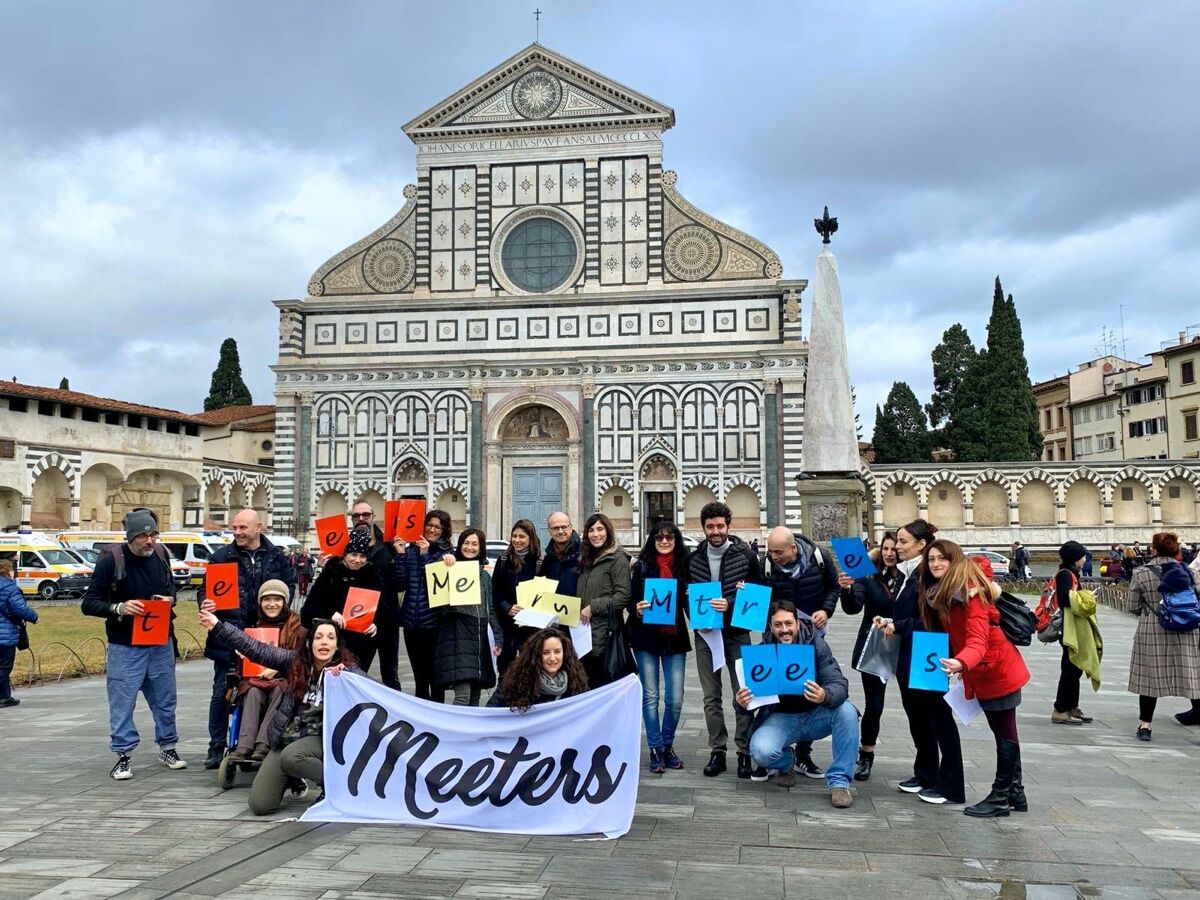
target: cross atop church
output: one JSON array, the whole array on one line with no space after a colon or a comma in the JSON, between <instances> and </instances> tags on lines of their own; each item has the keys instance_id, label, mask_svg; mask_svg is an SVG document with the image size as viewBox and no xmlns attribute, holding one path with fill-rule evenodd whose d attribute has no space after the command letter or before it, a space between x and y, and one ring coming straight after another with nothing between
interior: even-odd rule
<instances>
[{"instance_id":1,"label":"cross atop church","mask_svg":"<svg viewBox=\"0 0 1200 900\"><path fill-rule=\"evenodd\" d=\"M535 8L534 14L535 18L535 43L540 42L540 19L542 12L539 8Z\"/></svg>"}]
</instances>

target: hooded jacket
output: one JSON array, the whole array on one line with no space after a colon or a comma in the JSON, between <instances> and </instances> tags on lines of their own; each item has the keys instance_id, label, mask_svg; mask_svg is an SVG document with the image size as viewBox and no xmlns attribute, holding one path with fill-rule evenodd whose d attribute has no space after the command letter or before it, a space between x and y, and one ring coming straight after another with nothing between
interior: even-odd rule
<instances>
[{"instance_id":1,"label":"hooded jacket","mask_svg":"<svg viewBox=\"0 0 1200 900\"><path fill-rule=\"evenodd\" d=\"M769 559L767 565L772 593L772 602L790 600L798 610L810 616L819 611L824 611L831 618L836 610L840 591L835 570L826 558L811 540L797 533L794 537L797 552L796 561L789 570Z\"/></svg>"},{"instance_id":2,"label":"hooded jacket","mask_svg":"<svg viewBox=\"0 0 1200 900\"><path fill-rule=\"evenodd\" d=\"M270 580L281 580L289 587L289 600L296 583L294 567L284 551L261 534L257 550L241 550L234 542L219 548L213 554L209 564L235 562L238 566L239 609L233 610L219 610L214 613L220 621L228 622L238 628L254 627L257 621L258 592L263 583ZM204 648L205 657L231 665L234 659L227 646L214 642L211 631ZM206 585L202 583L197 590L197 602L205 599Z\"/></svg>"},{"instance_id":3,"label":"hooded jacket","mask_svg":"<svg viewBox=\"0 0 1200 900\"><path fill-rule=\"evenodd\" d=\"M1029 682L1030 675L1021 655L1000 629L1000 612L994 604L985 602L978 589L972 586L965 604L957 597L949 606L948 615L944 622L949 637L950 653L963 664L964 693L967 699L993 700L1012 694ZM1000 587L989 581L988 588L993 601L1000 596Z\"/></svg>"},{"instance_id":4,"label":"hooded jacket","mask_svg":"<svg viewBox=\"0 0 1200 900\"><path fill-rule=\"evenodd\" d=\"M848 700L849 693L848 682L827 643L817 632L810 618L802 614L798 619L798 627L795 644L807 643L813 645L816 669L816 681L825 691L826 696L820 707L835 709ZM779 703L759 708L749 730L751 734L774 713L802 714L816 708L816 704L811 703L802 695L783 695ZM777 643L773 634L768 631L764 643Z\"/></svg>"},{"instance_id":5,"label":"hooded jacket","mask_svg":"<svg viewBox=\"0 0 1200 900\"><path fill-rule=\"evenodd\" d=\"M602 657L606 648L611 628L621 628L625 622L625 614L630 604L631 594L630 558L624 550L614 546L605 551L589 566L580 568L578 587L582 607L591 607L591 627L593 647L589 656Z\"/></svg>"}]
</instances>

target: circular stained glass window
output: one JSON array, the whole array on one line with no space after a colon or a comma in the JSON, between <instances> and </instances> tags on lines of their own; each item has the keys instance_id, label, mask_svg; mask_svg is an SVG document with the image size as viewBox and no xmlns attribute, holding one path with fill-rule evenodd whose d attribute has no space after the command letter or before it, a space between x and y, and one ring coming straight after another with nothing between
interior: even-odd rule
<instances>
[{"instance_id":1,"label":"circular stained glass window","mask_svg":"<svg viewBox=\"0 0 1200 900\"><path fill-rule=\"evenodd\" d=\"M526 292L548 292L562 285L574 269L579 251L574 237L564 225L549 218L533 218L516 226L504 241L501 256L504 272L511 281Z\"/></svg>"}]
</instances>

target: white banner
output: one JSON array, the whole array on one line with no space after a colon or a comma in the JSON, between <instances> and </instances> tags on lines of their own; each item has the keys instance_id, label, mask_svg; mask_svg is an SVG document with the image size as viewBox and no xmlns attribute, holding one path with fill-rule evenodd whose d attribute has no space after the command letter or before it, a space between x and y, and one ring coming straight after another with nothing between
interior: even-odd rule
<instances>
[{"instance_id":1,"label":"white banner","mask_svg":"<svg viewBox=\"0 0 1200 900\"><path fill-rule=\"evenodd\" d=\"M631 826L637 794L640 756L641 686L635 675L585 694L531 707L527 712L437 704L394 691L367 678L347 673L324 679L324 800L305 811L302 821L394 823L495 832L550 835L603 834L611 839L625 834Z\"/></svg>"}]
</instances>

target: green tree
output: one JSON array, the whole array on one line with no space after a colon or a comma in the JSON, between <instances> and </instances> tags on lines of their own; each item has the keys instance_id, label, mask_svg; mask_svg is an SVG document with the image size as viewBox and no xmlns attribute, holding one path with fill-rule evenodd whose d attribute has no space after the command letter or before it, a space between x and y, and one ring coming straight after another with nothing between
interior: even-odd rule
<instances>
[{"instance_id":1,"label":"green tree","mask_svg":"<svg viewBox=\"0 0 1200 900\"><path fill-rule=\"evenodd\" d=\"M221 345L218 363L212 375L209 394L204 403L205 412L232 406L252 404L252 398L249 390L243 381L237 344L233 338L227 338Z\"/></svg>"},{"instance_id":2,"label":"green tree","mask_svg":"<svg viewBox=\"0 0 1200 900\"><path fill-rule=\"evenodd\" d=\"M876 463L917 463L930 461L930 442L926 414L910 387L904 382L894 382L882 408L876 405L875 428L873 439Z\"/></svg>"},{"instance_id":3,"label":"green tree","mask_svg":"<svg viewBox=\"0 0 1200 900\"><path fill-rule=\"evenodd\" d=\"M1020 321L1011 295L1005 296L998 276L995 283L992 311L989 319L987 345L968 368L954 396L949 427L951 443L958 461L969 462L992 461L999 462L1037 459L1043 450L1036 405L1029 376Z\"/></svg>"},{"instance_id":4,"label":"green tree","mask_svg":"<svg viewBox=\"0 0 1200 900\"><path fill-rule=\"evenodd\" d=\"M941 341L931 353L934 386L931 402L925 406L930 427L935 433L935 441L942 446L948 445L949 439L945 432L953 410L953 401L970 365L978 356L965 327L956 323L944 332Z\"/></svg>"},{"instance_id":5,"label":"green tree","mask_svg":"<svg viewBox=\"0 0 1200 900\"><path fill-rule=\"evenodd\" d=\"M851 384L851 392L852 408L854 411L854 418L856 437L860 443L863 439L860 415L857 410L857 400L855 387Z\"/></svg>"},{"instance_id":6,"label":"green tree","mask_svg":"<svg viewBox=\"0 0 1200 900\"><path fill-rule=\"evenodd\" d=\"M69 379L65 376L60 380L59 389L62 390L70 390Z\"/></svg>"}]
</instances>

